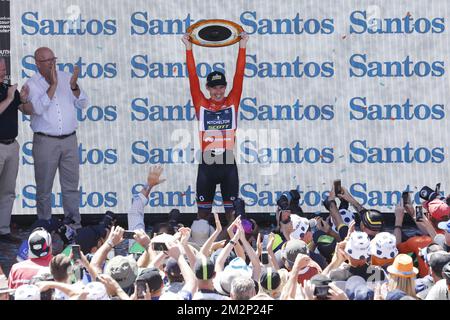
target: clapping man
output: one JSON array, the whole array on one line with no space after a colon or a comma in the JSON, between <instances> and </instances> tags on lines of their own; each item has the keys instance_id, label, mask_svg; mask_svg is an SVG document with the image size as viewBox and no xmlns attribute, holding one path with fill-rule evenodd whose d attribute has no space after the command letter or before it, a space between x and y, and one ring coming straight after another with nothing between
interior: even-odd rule
<instances>
[{"instance_id":1,"label":"clapping man","mask_svg":"<svg viewBox=\"0 0 450 320\"><path fill-rule=\"evenodd\" d=\"M33 153L36 185L37 212L38 218L47 220L51 218L51 193L56 170L59 169L60 180L62 195L62 202L65 216L72 219L74 223L72 227L77 228L81 227L81 219L79 211L79 199L80 195L78 187L79 179L79 166L78 145L76 133L77 125L77 109L85 108L88 102L86 95L77 83L78 79L79 68L75 65L73 75L57 70L56 58L52 50L43 46L36 50L34 55L38 71L25 85L29 94L24 93L24 99L32 106L31 127L34 133L33 140Z\"/></svg>"}]
</instances>

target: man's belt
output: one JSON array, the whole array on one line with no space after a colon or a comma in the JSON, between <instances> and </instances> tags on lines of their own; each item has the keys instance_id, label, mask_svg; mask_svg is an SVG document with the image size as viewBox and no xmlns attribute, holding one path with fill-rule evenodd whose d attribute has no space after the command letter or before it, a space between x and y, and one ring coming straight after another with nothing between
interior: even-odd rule
<instances>
[{"instance_id":1,"label":"man's belt","mask_svg":"<svg viewBox=\"0 0 450 320\"><path fill-rule=\"evenodd\" d=\"M56 136L52 135L50 135L40 132L35 132L35 134L47 137L55 138L59 139L63 139L71 136L75 134L76 132L77 131L73 131L73 132L69 134Z\"/></svg>"}]
</instances>

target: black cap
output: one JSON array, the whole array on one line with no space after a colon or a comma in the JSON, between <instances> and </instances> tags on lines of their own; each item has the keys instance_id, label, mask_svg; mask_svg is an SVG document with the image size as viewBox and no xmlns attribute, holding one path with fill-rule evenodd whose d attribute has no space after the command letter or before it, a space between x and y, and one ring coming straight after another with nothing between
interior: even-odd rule
<instances>
[{"instance_id":1,"label":"black cap","mask_svg":"<svg viewBox=\"0 0 450 320\"><path fill-rule=\"evenodd\" d=\"M275 290L280 286L281 282L280 274L275 270L271 268L266 268L268 269L263 270L260 277L260 283L263 288L270 291Z\"/></svg>"},{"instance_id":2,"label":"black cap","mask_svg":"<svg viewBox=\"0 0 450 320\"><path fill-rule=\"evenodd\" d=\"M157 268L152 267L150 268L146 268L142 270L139 274L137 278L137 280L145 280L148 285L150 292L154 292L161 288L162 284L163 284L163 280Z\"/></svg>"},{"instance_id":3,"label":"black cap","mask_svg":"<svg viewBox=\"0 0 450 320\"><path fill-rule=\"evenodd\" d=\"M212 87L220 85L227 85L226 79L224 74L222 72L216 71L212 71L207 77L207 85L208 87Z\"/></svg>"},{"instance_id":4,"label":"black cap","mask_svg":"<svg viewBox=\"0 0 450 320\"><path fill-rule=\"evenodd\" d=\"M372 210L366 210L362 212L361 213L361 221L364 225L364 226L370 230L375 231L381 231L383 228L383 217L380 211L371 209Z\"/></svg>"},{"instance_id":5,"label":"black cap","mask_svg":"<svg viewBox=\"0 0 450 320\"><path fill-rule=\"evenodd\" d=\"M165 270L165 271L173 277L178 277L181 275L181 271L179 266L177 262L178 261L173 258L169 258L166 263Z\"/></svg>"},{"instance_id":6,"label":"black cap","mask_svg":"<svg viewBox=\"0 0 450 320\"><path fill-rule=\"evenodd\" d=\"M202 280L207 280L211 279L214 275L214 263L208 258L202 257L204 258L197 259L197 260L194 267L194 271L197 279Z\"/></svg>"},{"instance_id":7,"label":"black cap","mask_svg":"<svg viewBox=\"0 0 450 320\"><path fill-rule=\"evenodd\" d=\"M102 238L106 237L107 233L106 226L100 224L98 225L88 226L79 229L75 237L75 243L80 245L81 251L85 254L90 253L92 249L98 245L98 241Z\"/></svg>"}]
</instances>

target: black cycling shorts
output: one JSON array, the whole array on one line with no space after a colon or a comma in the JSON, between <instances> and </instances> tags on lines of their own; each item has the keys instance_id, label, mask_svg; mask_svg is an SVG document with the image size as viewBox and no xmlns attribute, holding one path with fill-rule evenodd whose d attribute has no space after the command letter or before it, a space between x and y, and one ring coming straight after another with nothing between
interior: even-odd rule
<instances>
[{"instance_id":1,"label":"black cycling shorts","mask_svg":"<svg viewBox=\"0 0 450 320\"><path fill-rule=\"evenodd\" d=\"M196 187L197 196L196 199L199 210L206 211L211 211L215 194L217 184L219 183L224 206L226 211L232 210L233 205L232 201L238 197L239 189L239 185L238 168L234 160L232 164L212 163L214 164L199 163Z\"/></svg>"}]
</instances>

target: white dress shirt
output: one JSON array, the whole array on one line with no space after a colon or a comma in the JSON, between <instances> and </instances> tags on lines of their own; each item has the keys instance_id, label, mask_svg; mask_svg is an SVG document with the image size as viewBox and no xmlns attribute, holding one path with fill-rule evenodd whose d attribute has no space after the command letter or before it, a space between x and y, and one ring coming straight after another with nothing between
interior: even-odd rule
<instances>
[{"instance_id":1,"label":"white dress shirt","mask_svg":"<svg viewBox=\"0 0 450 320\"><path fill-rule=\"evenodd\" d=\"M88 103L87 97L84 91L80 88L80 95L77 99L71 90L70 83L71 74L57 70L57 76L58 82L56 91L52 99L49 98L47 91L50 86L42 75L38 72L25 83L29 88L29 101L31 101L33 108L33 113L31 116L31 129L35 132L39 132L50 135L57 136L69 134L75 131L78 125L76 108L81 109L87 107Z\"/></svg>"},{"instance_id":2,"label":"white dress shirt","mask_svg":"<svg viewBox=\"0 0 450 320\"><path fill-rule=\"evenodd\" d=\"M141 193L133 194L132 205L127 215L128 219L128 230L134 231L137 230L145 230L144 211L145 206L149 203L148 199ZM131 248L135 241L130 239L129 242L129 248Z\"/></svg>"}]
</instances>

